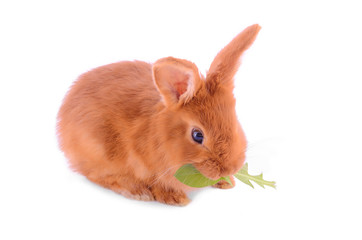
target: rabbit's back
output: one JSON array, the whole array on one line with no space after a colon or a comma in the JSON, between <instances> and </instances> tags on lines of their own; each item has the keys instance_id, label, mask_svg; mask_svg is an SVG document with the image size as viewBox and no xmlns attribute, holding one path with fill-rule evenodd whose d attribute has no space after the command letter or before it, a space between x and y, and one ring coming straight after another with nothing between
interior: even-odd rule
<instances>
[{"instance_id":1,"label":"rabbit's back","mask_svg":"<svg viewBox=\"0 0 362 240\"><path fill-rule=\"evenodd\" d=\"M151 65L142 61L127 62L129 61L110 64L96 68L80 76L69 91L58 114L58 134L60 146L70 161L71 166L77 171L87 174L93 167L106 159L111 160L112 158L123 159L127 158L130 146L126 146L128 138L136 133L131 132L142 123L148 122L148 120L156 110L160 99L158 92L153 83ZM123 152L121 147L123 144Z\"/></svg>"},{"instance_id":2,"label":"rabbit's back","mask_svg":"<svg viewBox=\"0 0 362 240\"><path fill-rule=\"evenodd\" d=\"M153 83L151 65L144 62L137 61L133 62L121 62L111 64L94 69L80 76L70 91L69 95L67 96L64 104L73 103L73 108L77 107L104 113L103 117L107 117L107 115L120 115L128 119L136 118L141 115L147 115L152 113L152 107L160 101L160 97Z\"/></svg>"}]
</instances>

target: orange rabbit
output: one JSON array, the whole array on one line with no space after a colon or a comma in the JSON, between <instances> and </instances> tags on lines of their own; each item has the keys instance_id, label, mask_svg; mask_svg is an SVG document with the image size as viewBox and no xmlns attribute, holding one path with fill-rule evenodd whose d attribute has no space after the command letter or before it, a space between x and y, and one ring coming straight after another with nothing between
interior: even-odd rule
<instances>
[{"instance_id":1,"label":"orange rabbit","mask_svg":"<svg viewBox=\"0 0 362 240\"><path fill-rule=\"evenodd\" d=\"M206 78L199 74L198 68L189 61L170 57L161 59L152 64L139 61L114 63L94 69L80 76L68 92L59 111L57 128L59 143L72 168L94 182L132 199L145 200L154 200L171 205L186 205L190 201L186 194L191 188L179 182L173 175L181 165L192 163L203 174L209 178L216 179L222 176L231 176L241 168L244 162L246 145L246 139L235 112L235 100L233 94L233 78L238 68L241 54L250 47L260 29L260 25L252 25L235 37L225 48L221 50L212 63ZM224 188L231 187L225 182L219 182L215 187Z\"/></svg>"}]
</instances>

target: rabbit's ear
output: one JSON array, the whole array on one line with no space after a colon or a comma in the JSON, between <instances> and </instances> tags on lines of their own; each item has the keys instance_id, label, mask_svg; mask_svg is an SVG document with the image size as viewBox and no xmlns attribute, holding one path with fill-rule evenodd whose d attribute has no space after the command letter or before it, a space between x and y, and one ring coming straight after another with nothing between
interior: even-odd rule
<instances>
[{"instance_id":1,"label":"rabbit's ear","mask_svg":"<svg viewBox=\"0 0 362 240\"><path fill-rule=\"evenodd\" d=\"M256 24L248 27L238 35L225 47L218 53L211 65L207 75L206 80L207 88L211 91L216 87L221 84L227 87L233 88L233 78L238 69L240 62L240 58L243 52L249 48L255 40L258 33L261 28L259 25Z\"/></svg>"},{"instance_id":2,"label":"rabbit's ear","mask_svg":"<svg viewBox=\"0 0 362 240\"><path fill-rule=\"evenodd\" d=\"M184 104L191 100L197 91L201 84L200 76L197 68L194 64L190 62L185 60L170 57L161 59L154 63L153 68L153 78L156 85L163 99L166 106L170 106L175 105Z\"/></svg>"}]
</instances>

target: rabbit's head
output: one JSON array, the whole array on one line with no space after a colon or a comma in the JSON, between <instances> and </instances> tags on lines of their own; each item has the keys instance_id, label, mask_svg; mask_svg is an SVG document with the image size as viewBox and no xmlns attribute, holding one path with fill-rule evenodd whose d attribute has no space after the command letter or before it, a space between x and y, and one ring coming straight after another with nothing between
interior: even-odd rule
<instances>
[{"instance_id":1,"label":"rabbit's head","mask_svg":"<svg viewBox=\"0 0 362 240\"><path fill-rule=\"evenodd\" d=\"M222 176L234 175L243 165L245 157L246 139L235 112L235 99L233 95L234 82L233 78L239 66L241 54L250 47L260 29L260 25L252 25L235 37L225 48L221 50L212 63L206 77L200 75L197 66L188 61L169 57L158 60L153 66L153 76L154 82L163 100L165 107L164 111L165 133L169 151L174 151L175 160L178 164L185 163L192 163L202 173L209 178L216 179Z\"/></svg>"}]
</instances>

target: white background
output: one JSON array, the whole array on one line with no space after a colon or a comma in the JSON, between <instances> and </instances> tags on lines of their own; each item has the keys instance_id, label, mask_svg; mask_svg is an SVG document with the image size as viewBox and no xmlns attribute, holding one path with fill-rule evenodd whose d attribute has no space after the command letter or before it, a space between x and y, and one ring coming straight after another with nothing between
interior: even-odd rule
<instances>
[{"instance_id":1,"label":"white background","mask_svg":"<svg viewBox=\"0 0 362 240\"><path fill-rule=\"evenodd\" d=\"M361 8L357 1L178 1L128 1L1 1L0 6L0 107L1 111L0 126L0 239L330 239L362 239L361 226L362 98L362 57ZM264 178L277 181L277 190L257 186L253 189L239 182L233 190L205 189L191 194L192 203L186 207L174 207L155 203L133 201L90 183L83 177L69 170L65 158L58 149L55 134L55 117L66 91L78 75L92 68L117 61L137 59L152 62L162 57L171 56L188 59L196 63L204 74L216 53L244 28L257 22L263 27L254 45L243 57L243 62L236 79L237 114L249 140L248 158L250 173L264 172Z\"/></svg>"}]
</instances>

